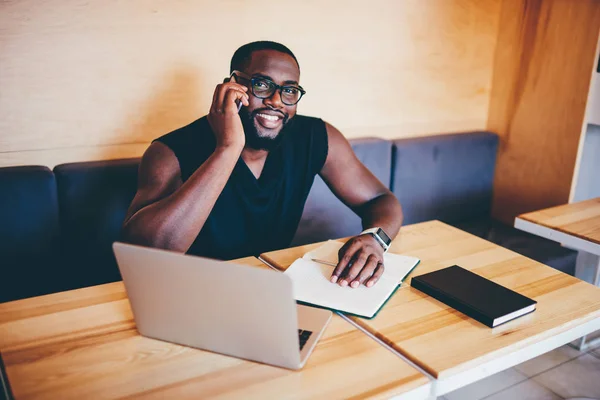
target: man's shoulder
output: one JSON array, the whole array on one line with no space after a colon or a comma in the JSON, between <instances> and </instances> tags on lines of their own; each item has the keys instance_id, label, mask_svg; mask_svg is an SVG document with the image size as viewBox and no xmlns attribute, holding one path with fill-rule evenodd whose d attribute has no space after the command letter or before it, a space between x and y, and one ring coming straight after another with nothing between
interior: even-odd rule
<instances>
[{"instance_id":1,"label":"man's shoulder","mask_svg":"<svg viewBox=\"0 0 600 400\"><path fill-rule=\"evenodd\" d=\"M202 117L188 124L154 140L154 142L159 142L168 147L174 154L178 160L181 169L182 177L184 180L207 159L214 150L215 144L215 139L206 117Z\"/></svg>"},{"instance_id":2,"label":"man's shoulder","mask_svg":"<svg viewBox=\"0 0 600 400\"><path fill-rule=\"evenodd\" d=\"M206 115L182 127L176 129L170 132L155 139L155 141L159 141L164 143L176 140L188 141L194 139L198 140L205 136L207 137L211 137L210 132L210 127Z\"/></svg>"},{"instance_id":3,"label":"man's shoulder","mask_svg":"<svg viewBox=\"0 0 600 400\"><path fill-rule=\"evenodd\" d=\"M205 116L162 136L154 140L163 144L170 148L178 157L182 156L186 156L193 152L193 158L199 157L203 151L211 153L216 143L206 116Z\"/></svg>"},{"instance_id":4,"label":"man's shoulder","mask_svg":"<svg viewBox=\"0 0 600 400\"><path fill-rule=\"evenodd\" d=\"M320 118L310 116L302 115L296 115L293 119L293 128L290 130L294 132L291 136L295 137L295 140L306 141L311 141L314 136L326 136L326 126L324 121Z\"/></svg>"},{"instance_id":5,"label":"man's shoulder","mask_svg":"<svg viewBox=\"0 0 600 400\"><path fill-rule=\"evenodd\" d=\"M309 169L313 175L316 175L321 169L326 159L328 151L328 136L325 122L320 118L302 115L296 115L294 118L294 134L290 135L294 138L290 140L294 143L294 152L300 155L310 162Z\"/></svg>"},{"instance_id":6,"label":"man's shoulder","mask_svg":"<svg viewBox=\"0 0 600 400\"><path fill-rule=\"evenodd\" d=\"M306 126L318 126L320 127L325 125L325 123L321 118L303 115L297 114L294 118L295 122L299 125Z\"/></svg>"}]
</instances>

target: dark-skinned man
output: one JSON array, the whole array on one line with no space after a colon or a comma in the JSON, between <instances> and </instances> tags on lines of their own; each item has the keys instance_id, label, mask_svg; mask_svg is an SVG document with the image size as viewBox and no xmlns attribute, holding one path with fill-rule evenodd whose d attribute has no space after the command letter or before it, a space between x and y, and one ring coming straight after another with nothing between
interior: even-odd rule
<instances>
[{"instance_id":1,"label":"dark-skinned man","mask_svg":"<svg viewBox=\"0 0 600 400\"><path fill-rule=\"evenodd\" d=\"M263 41L250 43L238 49L231 60L230 77L216 87L208 115L188 125L155 140L143 155L139 171L138 189L127 214L123 227L124 240L142 245L172 250L217 259L234 259L288 247L298 226L306 200L316 174L320 175L335 195L360 216L366 232L360 233L346 242L339 252L339 262L332 274L331 281L342 286L374 285L384 272L383 256L390 239L397 235L402 221L401 207L394 195L357 159L348 142L336 128L320 119L296 115L297 105L305 92L300 85L300 68L295 56L286 46L273 42Z\"/></svg>"}]
</instances>

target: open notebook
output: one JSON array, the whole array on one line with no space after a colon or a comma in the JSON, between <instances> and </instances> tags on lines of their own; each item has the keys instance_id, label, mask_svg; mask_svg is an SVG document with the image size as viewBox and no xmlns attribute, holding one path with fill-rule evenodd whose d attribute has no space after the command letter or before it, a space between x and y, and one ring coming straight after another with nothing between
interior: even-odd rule
<instances>
[{"instance_id":1,"label":"open notebook","mask_svg":"<svg viewBox=\"0 0 600 400\"><path fill-rule=\"evenodd\" d=\"M317 249L307 253L300 259L298 259L284 272L292 278L295 299L301 302L335 310L367 318L372 318L384 304L406 277L416 266L420 260L416 258L388 253L384 255L385 270L379 281L369 289L363 285L357 288L343 287L330 282L330 277L335 267L311 260L317 259L334 263L338 263L338 252L344 243L336 241L329 241Z\"/></svg>"}]
</instances>

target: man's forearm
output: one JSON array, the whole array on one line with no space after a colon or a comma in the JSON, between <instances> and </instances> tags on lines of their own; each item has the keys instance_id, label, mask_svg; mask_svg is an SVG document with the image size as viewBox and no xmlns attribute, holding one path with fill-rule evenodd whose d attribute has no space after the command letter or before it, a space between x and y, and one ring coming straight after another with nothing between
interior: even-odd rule
<instances>
[{"instance_id":1,"label":"man's forearm","mask_svg":"<svg viewBox=\"0 0 600 400\"><path fill-rule=\"evenodd\" d=\"M173 193L165 198L141 209L126 221L123 228L124 239L134 243L184 252L188 250L202 228L231 174L241 153L241 149L233 147L217 149L192 175L185 183Z\"/></svg>"},{"instance_id":2,"label":"man's forearm","mask_svg":"<svg viewBox=\"0 0 600 400\"><path fill-rule=\"evenodd\" d=\"M386 193L375 198L362 206L359 211L362 221L363 229L374 227L381 227L392 239L396 237L402 224L403 216L400 204L396 197L391 193Z\"/></svg>"}]
</instances>

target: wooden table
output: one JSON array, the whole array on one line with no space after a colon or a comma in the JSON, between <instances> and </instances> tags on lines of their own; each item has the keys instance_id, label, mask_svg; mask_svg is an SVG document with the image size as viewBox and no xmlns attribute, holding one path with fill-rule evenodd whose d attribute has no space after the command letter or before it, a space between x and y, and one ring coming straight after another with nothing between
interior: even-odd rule
<instances>
[{"instance_id":1,"label":"wooden table","mask_svg":"<svg viewBox=\"0 0 600 400\"><path fill-rule=\"evenodd\" d=\"M600 328L600 289L580 280L438 221L433 221L404 227L391 246L390 252L418 257L422 261L411 275L416 276L456 264L538 301L537 310L533 313L492 329L452 309L411 287L399 289L374 319L369 320L356 317L347 317L354 323L385 343L392 349L421 367L435 378L434 395L441 395L542 354ZM319 244L264 254L260 257L281 269L285 269L297 258Z\"/></svg>"},{"instance_id":2,"label":"wooden table","mask_svg":"<svg viewBox=\"0 0 600 400\"><path fill-rule=\"evenodd\" d=\"M146 398L279 398L387 398L400 395L402 399L421 399L428 396L431 388L428 378L397 356L339 317L335 316L304 368L297 372L251 362L143 337L138 334L122 282L104 285L0 304L0 349L12 392L16 399L45 398L53 399ZM235 262L266 268L258 259L247 258Z\"/></svg>"},{"instance_id":3,"label":"wooden table","mask_svg":"<svg viewBox=\"0 0 600 400\"><path fill-rule=\"evenodd\" d=\"M560 243L568 247L578 250L575 273L575 277L591 282L598 287L600 283L600 197L589 200L563 205L520 215L515 220L515 227L528 232ZM586 336L583 336L576 347L581 351L598 343L600 339L586 342Z\"/></svg>"},{"instance_id":4,"label":"wooden table","mask_svg":"<svg viewBox=\"0 0 600 400\"><path fill-rule=\"evenodd\" d=\"M595 285L599 285L600 277L600 197L590 200L559 206L518 216L515 221L515 227L548 239L556 241L579 251L575 276L584 278L589 267L594 270L592 281Z\"/></svg>"}]
</instances>

